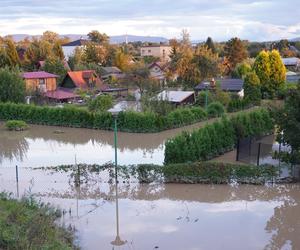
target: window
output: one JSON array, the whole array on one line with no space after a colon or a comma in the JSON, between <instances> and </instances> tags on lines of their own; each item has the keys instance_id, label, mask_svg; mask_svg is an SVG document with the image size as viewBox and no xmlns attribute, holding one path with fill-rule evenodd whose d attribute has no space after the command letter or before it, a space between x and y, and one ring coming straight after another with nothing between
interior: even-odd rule
<instances>
[{"instance_id":1,"label":"window","mask_svg":"<svg viewBox=\"0 0 300 250\"><path fill-rule=\"evenodd\" d=\"M45 85L45 79L41 78L43 79L39 79L39 85Z\"/></svg>"},{"instance_id":2,"label":"window","mask_svg":"<svg viewBox=\"0 0 300 250\"><path fill-rule=\"evenodd\" d=\"M148 53L151 53L151 50L148 50Z\"/></svg>"}]
</instances>

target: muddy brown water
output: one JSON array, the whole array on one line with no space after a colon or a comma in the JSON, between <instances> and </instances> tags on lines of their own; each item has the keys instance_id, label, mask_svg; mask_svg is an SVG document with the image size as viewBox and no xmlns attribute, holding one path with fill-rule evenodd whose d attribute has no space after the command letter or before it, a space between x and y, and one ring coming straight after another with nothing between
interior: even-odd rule
<instances>
[{"instance_id":1,"label":"muddy brown water","mask_svg":"<svg viewBox=\"0 0 300 250\"><path fill-rule=\"evenodd\" d=\"M99 249L140 249L209 250L228 249L232 250L249 249L300 249L300 185L296 184L291 185L259 186L244 185L236 186L224 185L140 184L133 180L119 182L117 196L114 182L108 183L106 174L89 174L84 180L80 186L76 186L70 173L35 170L25 168L19 169L19 185L15 180L15 168L0 168L0 190L12 192L14 196L32 195L38 200L49 203L62 209L66 212L59 222L66 227L70 226L75 229L78 244L84 249L90 250ZM117 230L117 214L119 219L118 228L122 246L114 246ZM116 211L116 204L118 200L118 211Z\"/></svg>"},{"instance_id":2,"label":"muddy brown water","mask_svg":"<svg viewBox=\"0 0 300 250\"><path fill-rule=\"evenodd\" d=\"M74 164L76 154L77 162L103 164L114 160L114 145L113 132L89 129L67 128L51 126L46 126L30 125L30 129L26 131L16 132L7 131L2 123L0 123L0 167L15 166L26 167L51 166L62 164ZM175 136L183 131L191 131L213 121L213 120L198 123L181 128L166 131L158 133L145 134L137 133L128 133L118 132L118 160L119 164L133 164L146 163L163 164L164 158L164 144L167 139ZM64 133L54 133L60 131Z\"/></svg>"},{"instance_id":3,"label":"muddy brown water","mask_svg":"<svg viewBox=\"0 0 300 250\"><path fill-rule=\"evenodd\" d=\"M80 186L75 185L71 172L55 172L26 168L33 167L66 164L74 164L75 154L78 162L102 164L113 160L113 136L112 132L83 129L63 128L31 125L30 130L22 132L7 132L0 123L0 191L10 192L17 197L32 195L38 200L49 203L60 208L65 212L59 223L65 226L74 228L78 244L83 249L91 250L98 249L139 249L209 250L228 249L232 250L249 249L300 249L300 185L253 186L160 184L143 185L134 180L119 183L116 197L116 185L108 181L108 174L89 174L83 178ZM119 145L118 150L119 164L150 163L163 164L164 141L174 136L183 130L192 130L206 123L205 122L183 128L155 134L136 134L118 133ZM19 182L17 186L14 165L19 165ZM118 224L120 240L116 241L117 231ZM54 130L63 130L63 134L55 134ZM118 202L118 211L115 210ZM117 214L119 219L117 224Z\"/></svg>"}]
</instances>

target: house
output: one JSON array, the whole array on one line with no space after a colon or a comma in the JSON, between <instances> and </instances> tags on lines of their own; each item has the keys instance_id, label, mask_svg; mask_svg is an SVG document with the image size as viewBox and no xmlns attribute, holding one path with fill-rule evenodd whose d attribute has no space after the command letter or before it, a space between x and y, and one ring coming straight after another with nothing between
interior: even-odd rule
<instances>
[{"instance_id":1,"label":"house","mask_svg":"<svg viewBox=\"0 0 300 250\"><path fill-rule=\"evenodd\" d=\"M296 57L290 57L288 58L282 58L283 63L288 70L295 71L299 71L300 69L300 59Z\"/></svg>"},{"instance_id":2,"label":"house","mask_svg":"<svg viewBox=\"0 0 300 250\"><path fill-rule=\"evenodd\" d=\"M90 89L101 91L106 89L108 88L102 81L99 77L94 70L85 70L83 71L69 71L65 77L62 82L61 87L71 89L82 89L86 90Z\"/></svg>"},{"instance_id":3,"label":"house","mask_svg":"<svg viewBox=\"0 0 300 250\"><path fill-rule=\"evenodd\" d=\"M172 49L172 47L168 45L154 45L150 46L142 46L140 50L141 50L141 57L147 57L149 56L158 58L162 61L170 61L170 57Z\"/></svg>"},{"instance_id":4,"label":"house","mask_svg":"<svg viewBox=\"0 0 300 250\"><path fill-rule=\"evenodd\" d=\"M200 91L207 90L205 89L213 90L218 86L222 91L226 91L236 93L240 96L242 97L244 95L243 92L244 79L224 78L220 78L215 80L213 78L210 82L204 81L197 85L194 89L196 92L197 93Z\"/></svg>"},{"instance_id":5,"label":"house","mask_svg":"<svg viewBox=\"0 0 300 250\"><path fill-rule=\"evenodd\" d=\"M300 79L300 74L294 73L296 72L288 71L286 73L286 82L291 83L298 83Z\"/></svg>"},{"instance_id":6,"label":"house","mask_svg":"<svg viewBox=\"0 0 300 250\"><path fill-rule=\"evenodd\" d=\"M194 91L171 91L165 90L161 92L156 96L156 100L167 101L177 106L182 105L189 104L193 104L195 101L195 95Z\"/></svg>"},{"instance_id":7,"label":"house","mask_svg":"<svg viewBox=\"0 0 300 250\"><path fill-rule=\"evenodd\" d=\"M42 71L38 71L36 72L26 72L22 74L22 78L24 79L27 92L28 91L39 91L42 93L44 93L48 91L55 91L57 87L57 79L59 76L46 72Z\"/></svg>"},{"instance_id":8,"label":"house","mask_svg":"<svg viewBox=\"0 0 300 250\"><path fill-rule=\"evenodd\" d=\"M166 63L154 62L148 66L148 68L150 72L150 77L154 79L159 81L161 84L165 84L166 80L166 70L168 65Z\"/></svg>"},{"instance_id":9,"label":"house","mask_svg":"<svg viewBox=\"0 0 300 250\"><path fill-rule=\"evenodd\" d=\"M101 67L101 77L103 81L110 81L112 79L121 80L119 79L123 79L127 76L117 67L113 66L114 67Z\"/></svg>"},{"instance_id":10,"label":"house","mask_svg":"<svg viewBox=\"0 0 300 250\"><path fill-rule=\"evenodd\" d=\"M76 48L84 48L85 46L89 41L90 40L80 38L80 39L67 43L62 45L63 52L66 60L70 59L68 58L74 55Z\"/></svg>"}]
</instances>

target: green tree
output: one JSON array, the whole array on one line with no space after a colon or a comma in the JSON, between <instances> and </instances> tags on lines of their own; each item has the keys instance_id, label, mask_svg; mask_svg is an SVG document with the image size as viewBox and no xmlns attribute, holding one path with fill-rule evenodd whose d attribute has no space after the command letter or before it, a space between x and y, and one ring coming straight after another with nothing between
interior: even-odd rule
<instances>
[{"instance_id":1,"label":"green tree","mask_svg":"<svg viewBox=\"0 0 300 250\"><path fill-rule=\"evenodd\" d=\"M255 104L259 104L261 99L261 90L260 81L257 75L253 72L248 72L250 73L246 74L244 81L244 93L245 99L246 99Z\"/></svg>"},{"instance_id":2,"label":"green tree","mask_svg":"<svg viewBox=\"0 0 300 250\"><path fill-rule=\"evenodd\" d=\"M266 51L261 51L256 58L254 63L253 68L256 73L256 74L260 80L260 81L262 88L262 92L266 92L268 88L268 85L270 81L270 75L271 71L269 57L269 53Z\"/></svg>"},{"instance_id":3,"label":"green tree","mask_svg":"<svg viewBox=\"0 0 300 250\"><path fill-rule=\"evenodd\" d=\"M54 56L61 60L64 60L64 55L62 47L59 41L56 41L53 46L53 52Z\"/></svg>"},{"instance_id":4,"label":"green tree","mask_svg":"<svg viewBox=\"0 0 300 250\"><path fill-rule=\"evenodd\" d=\"M10 64L9 66L11 67L15 67L19 65L20 65L20 61L16 48L14 41L11 39L6 39L5 43L6 47L6 54L9 60Z\"/></svg>"},{"instance_id":5,"label":"green tree","mask_svg":"<svg viewBox=\"0 0 300 250\"><path fill-rule=\"evenodd\" d=\"M284 131L282 135L279 139L285 144L291 146L292 150L288 158L290 162L295 163L300 163L300 108L299 110L300 102L300 86L298 85L297 89L291 90L288 97L285 102L283 109L275 112L276 122L280 131Z\"/></svg>"},{"instance_id":6,"label":"green tree","mask_svg":"<svg viewBox=\"0 0 300 250\"><path fill-rule=\"evenodd\" d=\"M7 68L1 68L0 71L0 102L16 102L16 103L20 102L24 102L25 94L25 84L23 80L20 76L20 72L18 71L11 71Z\"/></svg>"},{"instance_id":7,"label":"green tree","mask_svg":"<svg viewBox=\"0 0 300 250\"><path fill-rule=\"evenodd\" d=\"M240 78L244 78L248 73L252 71L252 69L250 64L246 62L242 62L242 63L237 64L232 75L235 77Z\"/></svg>"},{"instance_id":8,"label":"green tree","mask_svg":"<svg viewBox=\"0 0 300 250\"><path fill-rule=\"evenodd\" d=\"M0 68L9 67L10 65L10 61L8 57L5 49L4 48L0 48Z\"/></svg>"},{"instance_id":9,"label":"green tree","mask_svg":"<svg viewBox=\"0 0 300 250\"><path fill-rule=\"evenodd\" d=\"M44 71L55 74L59 76L58 83L58 85L60 85L67 72L67 71L61 59L57 58L51 58L51 57L45 60L45 64L43 68Z\"/></svg>"},{"instance_id":10,"label":"green tree","mask_svg":"<svg viewBox=\"0 0 300 250\"><path fill-rule=\"evenodd\" d=\"M213 41L211 37L208 37L205 43L206 46L214 53L216 53L216 49Z\"/></svg>"},{"instance_id":11,"label":"green tree","mask_svg":"<svg viewBox=\"0 0 300 250\"><path fill-rule=\"evenodd\" d=\"M105 65L107 59L108 53L107 49L105 46L99 45L93 42L88 42L90 43L87 43L84 50L83 59L86 63L99 63L97 64Z\"/></svg>"},{"instance_id":12,"label":"green tree","mask_svg":"<svg viewBox=\"0 0 300 250\"><path fill-rule=\"evenodd\" d=\"M246 48L243 42L238 38L232 38L225 44L224 51L225 56L227 59L229 63L229 72L232 72L238 63L240 63L244 60L248 58L248 53Z\"/></svg>"},{"instance_id":13,"label":"green tree","mask_svg":"<svg viewBox=\"0 0 300 250\"><path fill-rule=\"evenodd\" d=\"M91 99L88 103L88 109L93 112L102 111L106 111L113 106L113 100L112 96L108 95L101 95L95 98L96 99Z\"/></svg>"}]
</instances>

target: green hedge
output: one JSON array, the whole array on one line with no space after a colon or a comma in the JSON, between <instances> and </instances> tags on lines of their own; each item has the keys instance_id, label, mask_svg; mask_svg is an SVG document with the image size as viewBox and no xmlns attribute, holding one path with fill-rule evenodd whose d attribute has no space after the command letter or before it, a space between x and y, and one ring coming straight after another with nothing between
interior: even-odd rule
<instances>
[{"instance_id":1,"label":"green hedge","mask_svg":"<svg viewBox=\"0 0 300 250\"><path fill-rule=\"evenodd\" d=\"M192 162L209 160L234 148L237 138L268 134L274 127L274 123L268 111L264 109L261 109L246 113L241 113L230 118L224 117L222 119L197 130L191 133L184 132L176 137L167 141L165 145L165 164L176 163Z\"/></svg>"},{"instance_id":2,"label":"green hedge","mask_svg":"<svg viewBox=\"0 0 300 250\"><path fill-rule=\"evenodd\" d=\"M227 110L229 112L234 112L250 108L252 106L253 106L249 100L244 98L245 99L241 99L239 98L237 99L231 99L228 105Z\"/></svg>"},{"instance_id":3,"label":"green hedge","mask_svg":"<svg viewBox=\"0 0 300 250\"><path fill-rule=\"evenodd\" d=\"M62 108L54 107L19 104L9 103L0 103L0 120L22 120L28 123L34 124L64 126L68 127L89 128L111 130L113 125L113 119L111 114L107 112L102 112L94 113L87 110L74 107L66 107ZM120 112L118 119L118 127L120 131L135 132L155 132L178 127L202 121L207 119L207 114L201 107L193 107L191 108L178 108L164 116L162 116L152 112L143 112L143 113L132 111Z\"/></svg>"}]
</instances>

